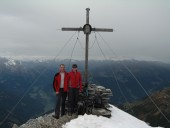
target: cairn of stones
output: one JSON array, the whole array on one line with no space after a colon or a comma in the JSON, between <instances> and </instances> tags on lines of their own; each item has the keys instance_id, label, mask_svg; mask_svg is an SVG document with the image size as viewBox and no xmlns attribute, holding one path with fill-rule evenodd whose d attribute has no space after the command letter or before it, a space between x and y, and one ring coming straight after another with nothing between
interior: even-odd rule
<instances>
[{"instance_id":1,"label":"cairn of stones","mask_svg":"<svg viewBox=\"0 0 170 128\"><path fill-rule=\"evenodd\" d=\"M109 105L109 100L112 95L112 93L111 89L108 89L103 86L98 86L95 84L92 84L88 85L88 98L94 101L94 107L103 107L107 108Z\"/></svg>"}]
</instances>

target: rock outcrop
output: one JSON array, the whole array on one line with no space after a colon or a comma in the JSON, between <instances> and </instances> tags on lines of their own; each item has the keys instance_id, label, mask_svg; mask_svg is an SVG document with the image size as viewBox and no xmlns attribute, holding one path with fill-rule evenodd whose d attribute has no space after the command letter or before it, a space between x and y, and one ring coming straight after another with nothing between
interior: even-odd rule
<instances>
[{"instance_id":1,"label":"rock outcrop","mask_svg":"<svg viewBox=\"0 0 170 128\"><path fill-rule=\"evenodd\" d=\"M78 115L74 114L71 116L65 115L61 117L58 119L53 118L52 115L55 113L51 113L51 114L46 115L38 117L39 118L33 119L27 120L29 121L24 124L20 126L17 126L15 123L12 128L61 128L62 126L63 125L73 119L77 118L77 116Z\"/></svg>"}]
</instances>

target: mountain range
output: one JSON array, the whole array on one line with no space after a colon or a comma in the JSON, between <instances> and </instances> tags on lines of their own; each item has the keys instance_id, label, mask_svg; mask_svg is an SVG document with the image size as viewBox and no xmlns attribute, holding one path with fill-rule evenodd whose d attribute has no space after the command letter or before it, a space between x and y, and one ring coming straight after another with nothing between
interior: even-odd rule
<instances>
[{"instance_id":1,"label":"mountain range","mask_svg":"<svg viewBox=\"0 0 170 128\"><path fill-rule=\"evenodd\" d=\"M144 98L140 100L136 101L132 103L127 103L120 106L121 109L128 112L132 115L144 121L149 123L150 125L155 127L159 125L165 127L165 128L169 128L170 126L170 88L165 88L161 90L153 93L151 95Z\"/></svg>"},{"instance_id":2,"label":"mountain range","mask_svg":"<svg viewBox=\"0 0 170 128\"><path fill-rule=\"evenodd\" d=\"M53 90L52 85L54 75L58 70L59 64L64 63L67 71L71 71L71 64L75 63L78 64L78 68L81 72L83 76L84 72L84 61L72 60L34 60L30 61L16 60L0 57L0 119L0 123L2 128L6 128L11 127L13 123L20 125L25 122L30 118L34 118L54 110L55 102L55 94ZM158 91L170 85L170 64L166 63L151 61L126 60L118 61L91 60L89 60L89 83L93 83L104 86L111 89L113 93L113 97L110 99L110 103L115 105L119 105L128 102L133 102L137 100L141 99L147 96L147 94L151 94L156 91Z\"/></svg>"}]
</instances>

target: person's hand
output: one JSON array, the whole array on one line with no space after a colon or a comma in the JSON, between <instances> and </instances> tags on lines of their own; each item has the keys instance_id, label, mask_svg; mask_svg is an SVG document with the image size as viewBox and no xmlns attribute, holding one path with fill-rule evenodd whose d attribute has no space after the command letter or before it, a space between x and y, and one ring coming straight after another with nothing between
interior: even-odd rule
<instances>
[{"instance_id":1,"label":"person's hand","mask_svg":"<svg viewBox=\"0 0 170 128\"><path fill-rule=\"evenodd\" d=\"M58 93L60 92L56 92L56 95L60 94Z\"/></svg>"}]
</instances>

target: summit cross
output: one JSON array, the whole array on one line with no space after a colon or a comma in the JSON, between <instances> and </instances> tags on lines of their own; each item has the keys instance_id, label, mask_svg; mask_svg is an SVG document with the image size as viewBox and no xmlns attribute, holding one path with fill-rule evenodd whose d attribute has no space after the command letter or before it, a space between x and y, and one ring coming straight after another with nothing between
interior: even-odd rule
<instances>
[{"instance_id":1,"label":"summit cross","mask_svg":"<svg viewBox=\"0 0 170 128\"><path fill-rule=\"evenodd\" d=\"M105 28L92 28L90 24L89 23L89 14L90 8L86 8L86 23L83 27L75 28L62 28L62 31L83 31L86 36L86 40L85 51L85 74L84 78L85 82L84 80L85 84L85 87L88 87L88 57L89 41L89 36L91 32L91 31L106 32L113 32L113 29Z\"/></svg>"}]
</instances>

